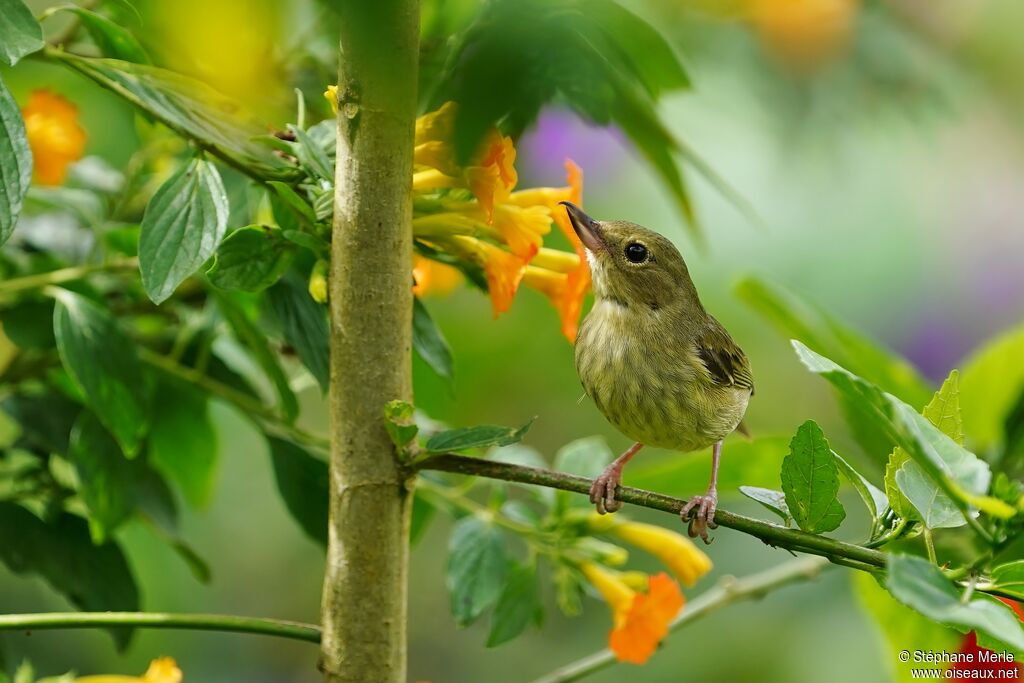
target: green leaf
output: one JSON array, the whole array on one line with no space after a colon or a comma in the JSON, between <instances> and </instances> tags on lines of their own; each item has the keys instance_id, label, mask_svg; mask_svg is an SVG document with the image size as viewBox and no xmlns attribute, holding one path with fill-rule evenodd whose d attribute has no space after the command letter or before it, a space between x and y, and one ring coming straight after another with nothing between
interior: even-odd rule
<instances>
[{"instance_id":1,"label":"green leaf","mask_svg":"<svg viewBox=\"0 0 1024 683\"><path fill-rule=\"evenodd\" d=\"M895 683L910 683L918 678L912 674L913 666L899 662L900 651L953 652L959 648L963 637L952 629L936 623L896 601L879 583L873 575L861 572L850 572L858 602L871 618L879 632L884 636L888 647L884 658L890 673L889 679Z\"/></svg>"},{"instance_id":2,"label":"green leaf","mask_svg":"<svg viewBox=\"0 0 1024 683\"><path fill-rule=\"evenodd\" d=\"M139 597L135 581L121 548L112 542L94 546L85 520L65 512L48 524L16 504L0 501L0 560L13 572L19 574L33 573L40 576L78 608L87 611L138 611ZM121 650L127 646L132 632L124 628L111 628L110 632Z\"/></svg>"},{"instance_id":3,"label":"green leaf","mask_svg":"<svg viewBox=\"0 0 1024 683\"><path fill-rule=\"evenodd\" d=\"M493 446L504 446L521 441L532 424L533 419L518 428L514 428L492 425L481 425L472 427L452 429L439 432L429 438L425 446L427 453L441 453Z\"/></svg>"},{"instance_id":4,"label":"green leaf","mask_svg":"<svg viewBox=\"0 0 1024 683\"><path fill-rule=\"evenodd\" d=\"M18 62L22 57L42 49L44 45L41 27L28 7L20 0L0 0L0 56L7 65L12 66Z\"/></svg>"},{"instance_id":5,"label":"green leaf","mask_svg":"<svg viewBox=\"0 0 1024 683\"><path fill-rule=\"evenodd\" d=\"M294 246L279 231L256 225L251 225L234 231L227 236L217 250L214 263L206 273L213 284L222 289L258 292L274 284L286 271L294 255Z\"/></svg>"},{"instance_id":6,"label":"green leaf","mask_svg":"<svg viewBox=\"0 0 1024 683\"><path fill-rule=\"evenodd\" d=\"M385 426L393 443L400 453L407 453L411 444L418 434L419 429L415 421L415 409L410 403L398 400L394 400L387 403L384 410Z\"/></svg>"},{"instance_id":7,"label":"green leaf","mask_svg":"<svg viewBox=\"0 0 1024 683\"><path fill-rule=\"evenodd\" d=\"M785 499L785 495L782 491L752 486L740 486L739 490L741 494L757 502L781 518L784 524L788 526L792 517Z\"/></svg>"},{"instance_id":8,"label":"green leaf","mask_svg":"<svg viewBox=\"0 0 1024 683\"><path fill-rule=\"evenodd\" d=\"M136 476L132 461L127 460L116 442L90 411L84 411L72 431L68 456L77 473L80 484L79 493L89 512L90 530L95 543L101 543L111 537L112 532L135 511L135 495L133 489Z\"/></svg>"},{"instance_id":9,"label":"green leaf","mask_svg":"<svg viewBox=\"0 0 1024 683\"><path fill-rule=\"evenodd\" d=\"M797 339L814 352L827 357L850 371L915 406L921 406L931 397L933 390L929 384L908 361L885 349L838 320L818 306L802 299L795 294L774 283L751 277L742 280L735 288L737 296L779 329L787 337Z\"/></svg>"},{"instance_id":10,"label":"green leaf","mask_svg":"<svg viewBox=\"0 0 1024 683\"><path fill-rule=\"evenodd\" d=\"M508 562L503 535L497 527L475 516L466 516L456 523L450 540L446 583L451 599L451 611L458 626L464 627L474 622L481 614L498 600L505 584Z\"/></svg>"},{"instance_id":11,"label":"green leaf","mask_svg":"<svg viewBox=\"0 0 1024 683\"><path fill-rule=\"evenodd\" d=\"M614 455L604 438L599 436L593 436L575 440L565 445L556 452L553 466L556 471L596 479L613 459ZM572 507L592 507L585 497L579 496L566 491L555 490L556 511L560 513Z\"/></svg>"},{"instance_id":12,"label":"green leaf","mask_svg":"<svg viewBox=\"0 0 1024 683\"><path fill-rule=\"evenodd\" d=\"M0 245L4 244L12 234L31 182L33 162L20 109L0 78L0 185ZM0 46L6 46L8 41L1 36L7 11L3 9L0 13ZM21 5L20 0L0 0L0 2Z\"/></svg>"},{"instance_id":13,"label":"green leaf","mask_svg":"<svg viewBox=\"0 0 1024 683\"><path fill-rule=\"evenodd\" d=\"M103 56L141 64L148 64L150 59L138 41L131 32L107 18L83 7L71 6L64 6L56 9L75 13L90 35Z\"/></svg>"},{"instance_id":14,"label":"green leaf","mask_svg":"<svg viewBox=\"0 0 1024 683\"><path fill-rule=\"evenodd\" d=\"M53 57L117 94L182 136L199 142L202 147L232 166L260 180L298 180L299 172L270 149L253 140L266 132L266 126L251 116L240 103L225 96L203 83L163 69L118 60L85 58L62 52L53 52Z\"/></svg>"},{"instance_id":15,"label":"green leaf","mask_svg":"<svg viewBox=\"0 0 1024 683\"><path fill-rule=\"evenodd\" d=\"M996 566L991 573L991 585L998 588L1005 593L1011 594L1017 601L1024 601L1024 560L1021 560Z\"/></svg>"},{"instance_id":16,"label":"green leaf","mask_svg":"<svg viewBox=\"0 0 1024 683\"><path fill-rule=\"evenodd\" d=\"M135 455L148 426L150 418L150 403L149 384L136 354L134 343L121 332L113 318L96 304L82 296L66 290L58 290L56 307L54 313L54 327L58 352L65 368L101 422L113 435L129 458Z\"/></svg>"},{"instance_id":17,"label":"green leaf","mask_svg":"<svg viewBox=\"0 0 1024 683\"><path fill-rule=\"evenodd\" d=\"M38 394L13 394L0 401L0 407L18 427L20 434L13 446L37 452L63 454L67 452L70 432L82 408L79 404L54 391Z\"/></svg>"},{"instance_id":18,"label":"green leaf","mask_svg":"<svg viewBox=\"0 0 1024 683\"><path fill-rule=\"evenodd\" d=\"M496 605L491 620L490 632L486 643L487 647L495 647L518 637L529 625L540 608L539 591L535 565L531 563L513 565Z\"/></svg>"},{"instance_id":19,"label":"green leaf","mask_svg":"<svg viewBox=\"0 0 1024 683\"><path fill-rule=\"evenodd\" d=\"M833 451L833 455L840 471L855 489L868 509L873 521L878 519L885 511L889 505L887 495L871 483L843 458Z\"/></svg>"},{"instance_id":20,"label":"green leaf","mask_svg":"<svg viewBox=\"0 0 1024 683\"><path fill-rule=\"evenodd\" d=\"M298 413L298 403L295 395L275 353L269 347L266 336L255 325L235 300L225 293L216 293L215 297L219 308L235 335L249 350L257 363L272 383L278 396L281 411L288 422L292 422Z\"/></svg>"},{"instance_id":21,"label":"green leaf","mask_svg":"<svg viewBox=\"0 0 1024 683\"><path fill-rule=\"evenodd\" d=\"M1024 391L1024 363L1019 362L1024 355L1024 325L1020 325L998 336L973 353L962 363L961 392L963 411L963 426L973 447L981 453L998 452L1005 444L1004 425L1008 416Z\"/></svg>"},{"instance_id":22,"label":"green leaf","mask_svg":"<svg viewBox=\"0 0 1024 683\"><path fill-rule=\"evenodd\" d=\"M304 199L296 193L292 187L286 183L278 181L272 181L267 184L275 191L277 197L289 210L306 221L310 225L315 225L318 221L312 206ZM282 220L280 213L275 205L274 215L281 228L284 229L292 226L281 225Z\"/></svg>"},{"instance_id":23,"label":"green leaf","mask_svg":"<svg viewBox=\"0 0 1024 683\"><path fill-rule=\"evenodd\" d=\"M53 325L54 300L47 298L25 298L9 308L0 311L4 333L8 339L21 349L52 349L55 344Z\"/></svg>"},{"instance_id":24,"label":"green leaf","mask_svg":"<svg viewBox=\"0 0 1024 683\"><path fill-rule=\"evenodd\" d=\"M799 527L805 531L815 533L831 531L837 528L847 515L837 496L839 488L838 468L828 443L819 426L811 419L800 426L790 444L790 453L783 461L781 473L782 486L788 508Z\"/></svg>"},{"instance_id":25,"label":"green leaf","mask_svg":"<svg viewBox=\"0 0 1024 683\"><path fill-rule=\"evenodd\" d=\"M160 409L155 411L148 441L148 457L153 466L178 485L187 500L194 506L202 506L208 502L212 493L215 477L218 452L217 433L209 416L207 395L197 390L191 385L169 379L162 379L155 393L160 397Z\"/></svg>"},{"instance_id":26,"label":"green leaf","mask_svg":"<svg viewBox=\"0 0 1024 683\"><path fill-rule=\"evenodd\" d=\"M1010 607L984 594L976 594L964 603L959 589L943 575L942 570L921 558L905 555L890 555L886 587L897 600L927 617L965 632L973 630L1001 641L1018 650L1024 650L1024 628Z\"/></svg>"},{"instance_id":27,"label":"green leaf","mask_svg":"<svg viewBox=\"0 0 1024 683\"><path fill-rule=\"evenodd\" d=\"M304 449L291 442L268 436L272 461L279 493L293 518L310 538L326 548L327 543L329 496L328 467L326 462L313 456Z\"/></svg>"},{"instance_id":28,"label":"green leaf","mask_svg":"<svg viewBox=\"0 0 1024 683\"><path fill-rule=\"evenodd\" d=\"M139 247L139 263L144 287L151 300L158 305L169 298L180 283L195 272L214 254L225 232L229 211L227 197L219 174L213 164L198 157L179 170L160 187L148 203L142 220Z\"/></svg>"},{"instance_id":29,"label":"green leaf","mask_svg":"<svg viewBox=\"0 0 1024 683\"><path fill-rule=\"evenodd\" d=\"M268 290L268 299L271 309L281 325L284 338L297 352L304 365L318 382L323 392L327 392L329 384L329 333L326 308L311 297L304 283L294 274L288 274Z\"/></svg>"},{"instance_id":30,"label":"green leaf","mask_svg":"<svg viewBox=\"0 0 1024 683\"><path fill-rule=\"evenodd\" d=\"M425 306L418 297L414 297L413 310L413 346L418 355L451 387L454 377L454 363L450 346L439 329L434 322Z\"/></svg>"},{"instance_id":31,"label":"green leaf","mask_svg":"<svg viewBox=\"0 0 1024 683\"><path fill-rule=\"evenodd\" d=\"M970 514L969 506L984 507L988 513L1003 517L1013 516L1014 510L1007 505L985 495L991 475L987 465L943 433L913 408L894 396L886 393L827 358L815 353L794 339L793 345L800 359L811 371L821 375L848 398L861 403L877 427L885 431L899 445L906 450L927 475L953 502L962 515Z\"/></svg>"},{"instance_id":32,"label":"green leaf","mask_svg":"<svg viewBox=\"0 0 1024 683\"><path fill-rule=\"evenodd\" d=\"M310 138L306 131L297 126L289 125L289 129L296 137L295 151L300 163L316 177L323 180L334 181L333 165L328 158L326 152Z\"/></svg>"}]
</instances>

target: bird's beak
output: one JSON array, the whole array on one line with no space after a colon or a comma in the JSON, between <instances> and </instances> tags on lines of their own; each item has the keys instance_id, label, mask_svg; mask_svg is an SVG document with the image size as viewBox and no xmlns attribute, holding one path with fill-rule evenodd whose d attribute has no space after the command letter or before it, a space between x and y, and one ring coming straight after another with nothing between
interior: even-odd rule
<instances>
[{"instance_id":1,"label":"bird's beak","mask_svg":"<svg viewBox=\"0 0 1024 683\"><path fill-rule=\"evenodd\" d=\"M575 231L587 249L595 253L606 249L600 223L589 216L579 207L568 201L558 202L565 207L571 223Z\"/></svg>"}]
</instances>

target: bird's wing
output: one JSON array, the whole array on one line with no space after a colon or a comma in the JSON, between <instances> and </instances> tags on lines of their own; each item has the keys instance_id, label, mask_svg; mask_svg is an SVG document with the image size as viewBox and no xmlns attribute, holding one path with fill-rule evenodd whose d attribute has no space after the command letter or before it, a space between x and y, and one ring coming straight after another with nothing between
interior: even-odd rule
<instances>
[{"instance_id":1,"label":"bird's wing","mask_svg":"<svg viewBox=\"0 0 1024 683\"><path fill-rule=\"evenodd\" d=\"M697 355L708 371L711 379L715 384L747 389L754 393L754 384L749 362L743 351L732 339L726 330L712 317L708 323L696 336L695 343Z\"/></svg>"}]
</instances>

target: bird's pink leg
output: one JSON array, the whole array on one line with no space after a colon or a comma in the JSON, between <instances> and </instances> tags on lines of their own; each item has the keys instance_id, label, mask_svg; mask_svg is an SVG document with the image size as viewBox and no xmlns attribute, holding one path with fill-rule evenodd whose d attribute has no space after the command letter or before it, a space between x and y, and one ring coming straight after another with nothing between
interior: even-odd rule
<instances>
[{"instance_id":1,"label":"bird's pink leg","mask_svg":"<svg viewBox=\"0 0 1024 683\"><path fill-rule=\"evenodd\" d=\"M616 500L614 496L615 490L621 481L622 470L628 461L643 447L642 443L637 442L628 449L612 462L594 482L590 491L590 501L595 504L598 513L603 514L621 509L622 503Z\"/></svg>"},{"instance_id":2,"label":"bird's pink leg","mask_svg":"<svg viewBox=\"0 0 1024 683\"><path fill-rule=\"evenodd\" d=\"M688 523L688 535L692 538L699 536L708 545L711 541L706 530L718 528L714 521L714 516L717 505L717 479L722 445L722 441L718 441L713 447L712 473L707 493L702 496L695 496L680 510L680 516L683 521ZM696 512L692 518L689 517L691 512L696 508Z\"/></svg>"}]
</instances>

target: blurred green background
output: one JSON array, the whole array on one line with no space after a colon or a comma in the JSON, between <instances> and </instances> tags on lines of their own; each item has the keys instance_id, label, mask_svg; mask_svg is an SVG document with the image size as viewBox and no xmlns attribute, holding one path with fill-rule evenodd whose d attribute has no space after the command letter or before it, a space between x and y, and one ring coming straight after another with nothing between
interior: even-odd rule
<instances>
[{"instance_id":1,"label":"blurred green background","mask_svg":"<svg viewBox=\"0 0 1024 683\"><path fill-rule=\"evenodd\" d=\"M802 370L783 338L732 295L737 279L755 273L786 285L911 359L932 379L941 379L979 341L1024 318L1024 80L1024 49L1016 31L1024 17L1020 0L863 1L851 0L769 0L723 3L651 0L627 3L668 35L690 69L694 90L668 98L662 112L674 131L753 206L756 218L741 210L695 171L688 174L707 244L696 245L658 181L615 131L588 127L557 107L547 110L519 144L520 187L561 184L563 158L572 156L585 170L585 207L597 218L626 218L661 231L678 242L709 310L726 325L751 358L758 389L746 418L755 435L789 435L808 417L821 423L837 451L857 455L825 384ZM150 610L227 612L317 621L323 554L291 520L278 497L263 444L238 415L219 405L216 414L222 453L214 501L204 512L183 509L183 534L213 566L213 582L200 586L172 550L137 524L120 531ZM615 451L627 445L582 395L555 313L535 291L521 290L510 313L494 321L486 295L466 288L426 302L454 349L457 376L454 396L417 359L416 404L432 417L457 425L480 423L517 424L538 415L526 442L550 456L562 443L585 435L604 434ZM836 568L811 585L781 590L765 600L732 607L669 639L647 667L610 669L592 680L677 681L883 681L889 666L876 631L855 603L847 571ZM277 128L294 117L294 85L309 93L311 115L325 113L315 94L331 80L333 45L316 30L326 10L316 2L149 0L138 3L133 27L159 63L190 72L245 101ZM603 646L610 625L605 605L590 599L583 617L569 620L552 609L544 626L501 648L485 650L486 624L458 631L449 615L443 576L449 520L439 514L412 554L410 680L438 683L524 681ZM191 682L303 682L319 680L313 646L252 636L140 631L127 654L119 655L103 632L41 632L0 636L7 661L30 657L42 673L141 672L157 655L172 655ZM87 152L122 167L138 145L136 117L126 104L65 69L29 63L2 74L20 103L36 88L51 88L78 104L89 137ZM741 575L788 559L787 553L723 529L709 550L716 570L692 591L697 593L725 574ZM0 600L4 613L68 608L41 581L0 571ZM327 416L317 390L303 394L309 426L323 430ZM763 517L761 510L725 489L722 506ZM635 462L638 474L646 465L678 455L645 451ZM839 534L853 538L864 525L853 513ZM459 3L426 3L432 13L456 12ZM644 482L675 493L678 482ZM627 513L671 525L671 519Z\"/></svg>"}]
</instances>

